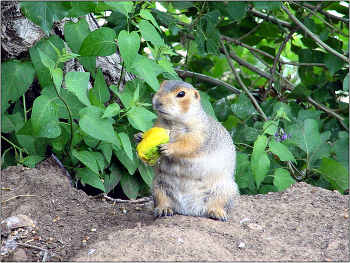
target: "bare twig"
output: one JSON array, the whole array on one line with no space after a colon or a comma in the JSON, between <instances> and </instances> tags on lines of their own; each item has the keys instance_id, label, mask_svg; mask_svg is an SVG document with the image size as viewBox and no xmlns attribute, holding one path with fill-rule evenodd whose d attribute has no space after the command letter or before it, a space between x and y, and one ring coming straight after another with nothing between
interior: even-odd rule
<instances>
[{"instance_id":1,"label":"bare twig","mask_svg":"<svg viewBox=\"0 0 350 263\"><path fill-rule=\"evenodd\" d=\"M16 243L16 245L20 246L29 247L27 248L32 248L44 251L45 251L49 252L48 251L47 249L32 245L23 243Z\"/></svg>"},{"instance_id":2,"label":"bare twig","mask_svg":"<svg viewBox=\"0 0 350 263\"><path fill-rule=\"evenodd\" d=\"M303 30L304 30L306 34L327 51L340 58L344 61L348 63L349 63L349 58L341 54L330 47L322 41L319 39L317 35L313 33L298 20L289 10L283 3L281 3L281 7L287 14L291 19L294 22Z\"/></svg>"},{"instance_id":3,"label":"bare twig","mask_svg":"<svg viewBox=\"0 0 350 263\"><path fill-rule=\"evenodd\" d=\"M103 193L100 194L89 198L95 199L100 198L104 198L110 201L118 203L126 203L135 204L147 202L151 200L151 198L149 197L144 197L139 199L133 200L133 199L131 200L115 199L111 197L107 196L107 194Z\"/></svg>"},{"instance_id":4,"label":"bare twig","mask_svg":"<svg viewBox=\"0 0 350 263\"><path fill-rule=\"evenodd\" d=\"M264 19L264 18L268 17L268 20L273 23L278 25L279 24L289 29L292 29L292 24L285 21L279 19L275 19L272 17L268 16L268 15L257 11L253 9L247 11L254 16Z\"/></svg>"},{"instance_id":5,"label":"bare twig","mask_svg":"<svg viewBox=\"0 0 350 263\"><path fill-rule=\"evenodd\" d=\"M40 197L36 195L16 195L18 196L14 196L6 200L0 202L3 203L4 203L16 198L21 197Z\"/></svg>"},{"instance_id":6,"label":"bare twig","mask_svg":"<svg viewBox=\"0 0 350 263\"><path fill-rule=\"evenodd\" d=\"M232 63L232 62L226 48L223 43L221 39L220 38L220 43L221 45L228 62L238 82L241 86L242 88L250 99L255 107L260 113L261 115L264 119L266 121L268 120L265 114L262 110L257 102L250 92L247 88L242 81L233 64Z\"/></svg>"},{"instance_id":7,"label":"bare twig","mask_svg":"<svg viewBox=\"0 0 350 263\"><path fill-rule=\"evenodd\" d=\"M203 81L216 85L221 85L225 87L232 92L236 94L238 94L242 93L242 91L222 81L216 79L209 76L204 75L199 73L188 71L176 69L174 69L179 75L180 77L183 76L191 78L196 77L200 80Z\"/></svg>"}]
</instances>

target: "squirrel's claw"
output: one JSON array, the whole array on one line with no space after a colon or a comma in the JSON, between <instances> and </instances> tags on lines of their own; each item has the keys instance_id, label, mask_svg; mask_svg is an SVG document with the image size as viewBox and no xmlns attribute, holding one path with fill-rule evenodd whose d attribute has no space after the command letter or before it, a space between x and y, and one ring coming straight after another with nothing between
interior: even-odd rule
<instances>
[{"instance_id":1,"label":"squirrel's claw","mask_svg":"<svg viewBox=\"0 0 350 263\"><path fill-rule=\"evenodd\" d=\"M160 208L155 208L154 211L154 216L160 218L163 216L172 216L174 215L174 211L170 208L158 209Z\"/></svg>"},{"instance_id":2,"label":"squirrel's claw","mask_svg":"<svg viewBox=\"0 0 350 263\"><path fill-rule=\"evenodd\" d=\"M167 144L163 144L158 146L159 150L159 153L163 154L167 156L168 156L172 153L169 143L165 143Z\"/></svg>"},{"instance_id":3,"label":"squirrel's claw","mask_svg":"<svg viewBox=\"0 0 350 263\"><path fill-rule=\"evenodd\" d=\"M141 142L143 133L142 132L138 132L140 133L134 134L133 138L135 142L140 143Z\"/></svg>"},{"instance_id":4,"label":"squirrel's claw","mask_svg":"<svg viewBox=\"0 0 350 263\"><path fill-rule=\"evenodd\" d=\"M212 211L209 213L209 217L214 219L219 220L224 222L228 221L229 217L226 212L222 211Z\"/></svg>"}]
</instances>

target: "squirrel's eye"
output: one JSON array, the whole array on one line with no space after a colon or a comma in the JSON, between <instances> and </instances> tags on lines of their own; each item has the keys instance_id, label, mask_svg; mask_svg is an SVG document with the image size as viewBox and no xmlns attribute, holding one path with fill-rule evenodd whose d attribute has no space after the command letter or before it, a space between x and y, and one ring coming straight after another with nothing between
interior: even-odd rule
<instances>
[{"instance_id":1,"label":"squirrel's eye","mask_svg":"<svg viewBox=\"0 0 350 263\"><path fill-rule=\"evenodd\" d=\"M177 97L184 97L185 96L185 92L184 91L180 91L177 95Z\"/></svg>"}]
</instances>

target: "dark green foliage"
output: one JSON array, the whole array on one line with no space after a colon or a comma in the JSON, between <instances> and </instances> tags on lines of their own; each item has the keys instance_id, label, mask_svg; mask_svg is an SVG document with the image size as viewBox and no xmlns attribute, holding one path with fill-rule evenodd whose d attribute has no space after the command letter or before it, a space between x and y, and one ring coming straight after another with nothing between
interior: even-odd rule
<instances>
[{"instance_id":1,"label":"dark green foliage","mask_svg":"<svg viewBox=\"0 0 350 263\"><path fill-rule=\"evenodd\" d=\"M221 122L229 130L237 148L237 164L236 179L242 194L253 194L284 190L298 180L344 193L349 187L349 161L348 102L339 100L348 96L349 74L345 55L348 51L348 24L340 19L329 19L320 13L318 17L310 14L309 8L293 3L275 1L207 2L159 2L166 10L159 9L155 2L108 1L104 2L20 2L23 13L48 34L30 49L28 59L6 61L2 63L1 96L2 168L19 163L32 167L53 152L76 179L108 193L119 183L128 198L136 198L149 190L154 174L153 168L144 165L137 157L132 135L140 131L145 131L153 126L156 116L151 110L152 96L163 79L180 79L174 69L192 71L193 75L180 76L200 90L203 105L206 111ZM96 56L108 56L116 52L117 48L123 60L122 65L127 71L141 77L127 83L121 93L116 85L107 85L101 69L96 67ZM53 23L67 17L79 17L92 12L98 19L107 10L112 11L103 27L91 32L85 18L80 18L77 23L69 21L64 25L64 40L49 33ZM278 51L289 32L296 25L283 9L284 6L320 40L316 41L299 28L285 46L277 62L272 87L268 86L271 69ZM220 39L224 41L242 81L258 102L267 119L263 118L235 77L220 44ZM72 58L78 59L87 72L70 72L63 76L63 63ZM30 105L25 94L36 76L41 88L41 94ZM325 11L334 10L347 19L349 8L337 2L325 2L321 8ZM240 94L234 94L222 84L213 83L213 79L220 80L240 90ZM266 16L258 17L249 10L253 8ZM121 101L121 106L110 99L110 94ZM195 74L202 74L210 77L207 81ZM330 49L320 48L320 42L325 43ZM93 87L88 90L88 83L92 80ZM72 53L67 53L66 43Z\"/></svg>"}]
</instances>

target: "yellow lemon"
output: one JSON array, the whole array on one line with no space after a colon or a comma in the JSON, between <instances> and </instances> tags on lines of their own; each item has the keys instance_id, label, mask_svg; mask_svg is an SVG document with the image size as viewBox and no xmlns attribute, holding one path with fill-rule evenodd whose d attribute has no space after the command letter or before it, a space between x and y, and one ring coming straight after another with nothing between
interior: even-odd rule
<instances>
[{"instance_id":1,"label":"yellow lemon","mask_svg":"<svg viewBox=\"0 0 350 263\"><path fill-rule=\"evenodd\" d=\"M139 157L143 162L151 166L153 166L157 161L160 157L161 155L158 151L158 146L162 144L170 142L169 141L169 132L171 131L158 127L154 127L144 132L146 133L143 133L141 142L138 144L136 150Z\"/></svg>"}]
</instances>

